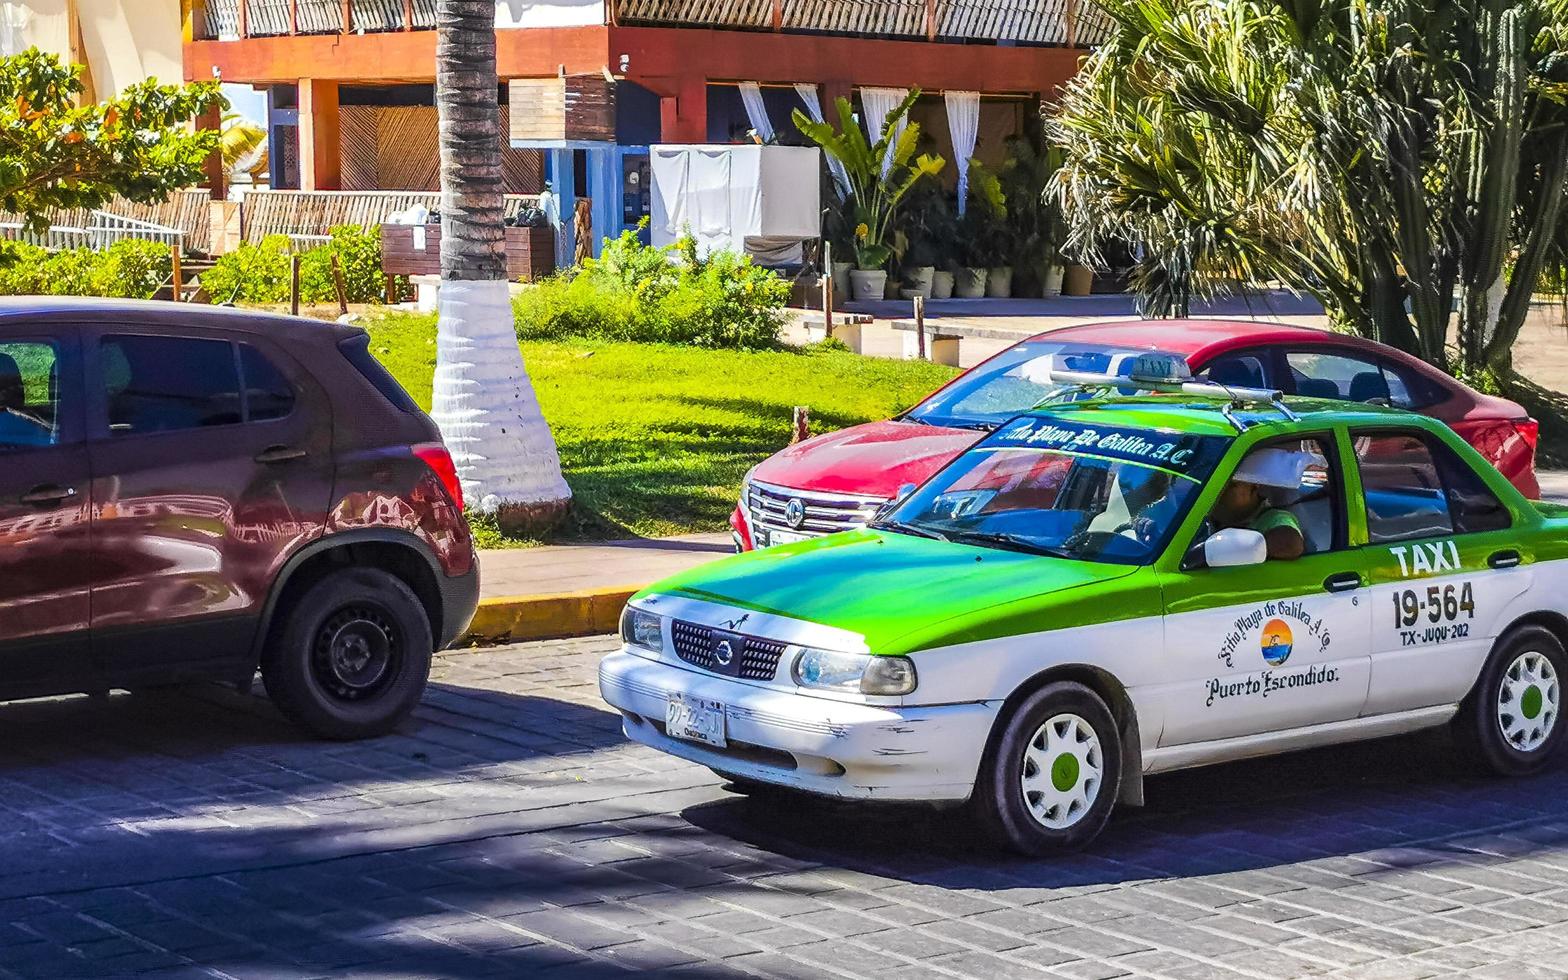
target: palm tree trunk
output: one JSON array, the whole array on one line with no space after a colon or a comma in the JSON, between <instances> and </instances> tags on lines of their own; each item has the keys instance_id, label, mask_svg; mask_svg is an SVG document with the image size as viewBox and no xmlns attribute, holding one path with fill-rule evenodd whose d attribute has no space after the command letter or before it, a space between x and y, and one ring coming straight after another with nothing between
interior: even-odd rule
<instances>
[{"instance_id":1,"label":"palm tree trunk","mask_svg":"<svg viewBox=\"0 0 1568 980\"><path fill-rule=\"evenodd\" d=\"M518 344L507 284L494 0L439 0L437 8L437 101L443 198L440 300L432 414L453 457L467 499L478 512L494 514L504 531L535 534L559 520L570 506L571 492L562 477L557 447L541 411Z\"/></svg>"}]
</instances>

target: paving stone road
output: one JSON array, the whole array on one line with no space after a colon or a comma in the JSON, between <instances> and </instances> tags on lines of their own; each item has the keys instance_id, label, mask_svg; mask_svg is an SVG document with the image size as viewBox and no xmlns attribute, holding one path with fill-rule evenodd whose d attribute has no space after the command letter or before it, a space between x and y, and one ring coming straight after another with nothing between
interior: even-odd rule
<instances>
[{"instance_id":1,"label":"paving stone road","mask_svg":"<svg viewBox=\"0 0 1568 980\"><path fill-rule=\"evenodd\" d=\"M1568 965L1568 771L1510 783L1468 777L1437 734L1153 778L1147 808L1121 812L1091 853L1040 862L997 856L974 844L961 817L914 809L755 801L731 794L707 771L628 744L596 694L593 665L613 640L594 638L443 655L425 703L404 733L363 744L306 741L261 701L218 692L74 699L0 706L0 974L8 976L601 976L636 970L688 976L1173 978L1428 977L1565 978Z\"/></svg>"}]
</instances>

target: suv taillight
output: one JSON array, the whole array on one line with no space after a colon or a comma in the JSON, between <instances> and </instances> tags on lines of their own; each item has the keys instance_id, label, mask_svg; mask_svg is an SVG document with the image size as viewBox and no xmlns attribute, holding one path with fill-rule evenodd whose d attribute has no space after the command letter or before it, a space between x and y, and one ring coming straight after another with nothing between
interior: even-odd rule
<instances>
[{"instance_id":1,"label":"suv taillight","mask_svg":"<svg viewBox=\"0 0 1568 980\"><path fill-rule=\"evenodd\" d=\"M461 486L453 461L446 447L439 443L426 443L412 446L412 453L427 465L436 475L459 512L465 510L465 503Z\"/></svg>"},{"instance_id":2,"label":"suv taillight","mask_svg":"<svg viewBox=\"0 0 1568 980\"><path fill-rule=\"evenodd\" d=\"M1528 417L1512 420L1513 427L1529 446L1532 454L1538 450L1540 424L1537 420Z\"/></svg>"}]
</instances>

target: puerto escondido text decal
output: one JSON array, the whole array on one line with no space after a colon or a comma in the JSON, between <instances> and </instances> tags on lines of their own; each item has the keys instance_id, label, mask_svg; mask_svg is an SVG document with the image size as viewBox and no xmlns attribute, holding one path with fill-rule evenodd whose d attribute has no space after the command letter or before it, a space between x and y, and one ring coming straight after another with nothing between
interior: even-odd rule
<instances>
[{"instance_id":1,"label":"puerto escondido text decal","mask_svg":"<svg viewBox=\"0 0 1568 980\"><path fill-rule=\"evenodd\" d=\"M1329 665L1317 665L1289 672L1280 670L1298 649L1307 649L1317 653L1325 652L1331 645L1331 635L1322 618L1313 615L1299 599L1266 603L1238 617L1222 642L1218 657L1230 668L1238 651L1255 643L1267 669L1239 678L1213 678L1207 682L1205 707L1212 707L1217 700L1244 697L1268 698L1273 693L1337 682L1339 670Z\"/></svg>"},{"instance_id":2,"label":"puerto escondido text decal","mask_svg":"<svg viewBox=\"0 0 1568 980\"><path fill-rule=\"evenodd\" d=\"M1185 475L1206 472L1217 460L1227 440L1215 437L1175 435L1146 430L1083 425L1045 418L1022 417L1006 425L985 442L988 447L1033 448L1086 454L1157 467Z\"/></svg>"}]
</instances>

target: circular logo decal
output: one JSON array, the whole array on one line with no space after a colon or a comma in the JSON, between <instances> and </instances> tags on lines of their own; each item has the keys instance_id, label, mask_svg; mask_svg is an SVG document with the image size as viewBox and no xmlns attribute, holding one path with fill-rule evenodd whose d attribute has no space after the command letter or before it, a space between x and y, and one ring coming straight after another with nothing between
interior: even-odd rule
<instances>
[{"instance_id":1,"label":"circular logo decal","mask_svg":"<svg viewBox=\"0 0 1568 980\"><path fill-rule=\"evenodd\" d=\"M805 506L802 500L798 498L792 498L787 502L784 512L784 517L790 528L797 529L803 524L805 517Z\"/></svg>"},{"instance_id":2,"label":"circular logo decal","mask_svg":"<svg viewBox=\"0 0 1568 980\"><path fill-rule=\"evenodd\" d=\"M1264 626L1261 636L1261 651L1266 662L1274 667L1284 664L1291 654L1293 646L1293 637L1289 626L1283 619L1272 619Z\"/></svg>"},{"instance_id":3,"label":"circular logo decal","mask_svg":"<svg viewBox=\"0 0 1568 980\"><path fill-rule=\"evenodd\" d=\"M718 642L715 646L713 652L716 663L722 667L727 667L733 662L734 654L733 648L731 642L727 639Z\"/></svg>"}]
</instances>

